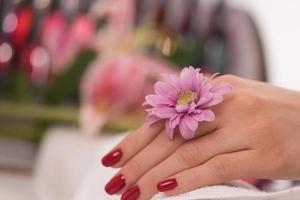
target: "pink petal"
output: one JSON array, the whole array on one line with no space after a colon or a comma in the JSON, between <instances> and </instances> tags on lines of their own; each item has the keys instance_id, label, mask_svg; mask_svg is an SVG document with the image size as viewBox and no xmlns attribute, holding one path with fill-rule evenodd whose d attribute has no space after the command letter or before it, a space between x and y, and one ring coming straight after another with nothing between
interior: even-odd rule
<instances>
[{"instance_id":1,"label":"pink petal","mask_svg":"<svg viewBox=\"0 0 300 200\"><path fill-rule=\"evenodd\" d=\"M153 110L152 112L153 108L149 108L144 110L150 114L153 114Z\"/></svg>"},{"instance_id":2,"label":"pink petal","mask_svg":"<svg viewBox=\"0 0 300 200\"><path fill-rule=\"evenodd\" d=\"M214 113L210 110L209 109L205 109L198 113L193 115L193 118L199 122L204 121L214 121L215 117Z\"/></svg>"},{"instance_id":3,"label":"pink petal","mask_svg":"<svg viewBox=\"0 0 300 200\"><path fill-rule=\"evenodd\" d=\"M170 100L174 102L175 105L178 98L177 93L177 92L170 92L167 96Z\"/></svg>"},{"instance_id":4,"label":"pink petal","mask_svg":"<svg viewBox=\"0 0 300 200\"><path fill-rule=\"evenodd\" d=\"M215 120L215 116L213 112L211 110L207 109L205 111L204 109L202 113L204 117L204 121L214 121Z\"/></svg>"},{"instance_id":5,"label":"pink petal","mask_svg":"<svg viewBox=\"0 0 300 200\"><path fill-rule=\"evenodd\" d=\"M203 79L204 77L202 73L198 73L193 81L192 90L197 92L197 94L200 92L201 88L201 84L203 81Z\"/></svg>"},{"instance_id":6,"label":"pink petal","mask_svg":"<svg viewBox=\"0 0 300 200\"><path fill-rule=\"evenodd\" d=\"M193 131L196 131L198 127L198 122L192 117L188 115L187 115L183 118L185 118L185 121L187 125L189 128L190 129Z\"/></svg>"},{"instance_id":7,"label":"pink petal","mask_svg":"<svg viewBox=\"0 0 300 200\"><path fill-rule=\"evenodd\" d=\"M173 116L170 120L170 125L173 129L174 128L178 125L181 118L181 115L175 115L177 116Z\"/></svg>"},{"instance_id":8,"label":"pink petal","mask_svg":"<svg viewBox=\"0 0 300 200\"><path fill-rule=\"evenodd\" d=\"M204 105L206 106L204 107L208 107L211 106L216 105L222 102L224 98L223 97L222 95L214 95L212 99Z\"/></svg>"},{"instance_id":9,"label":"pink petal","mask_svg":"<svg viewBox=\"0 0 300 200\"><path fill-rule=\"evenodd\" d=\"M194 111L197 106L193 101L189 106L188 114L189 112L189 114L193 112L194 112Z\"/></svg>"},{"instance_id":10,"label":"pink petal","mask_svg":"<svg viewBox=\"0 0 300 200\"><path fill-rule=\"evenodd\" d=\"M210 91L212 89L212 85L208 83L205 84L201 86L200 95L201 97L207 95Z\"/></svg>"},{"instance_id":11,"label":"pink petal","mask_svg":"<svg viewBox=\"0 0 300 200\"><path fill-rule=\"evenodd\" d=\"M175 93L177 92L168 84L164 82L160 81L159 81L155 83L154 87L155 93L162 96L166 96L168 94L172 92L176 92Z\"/></svg>"},{"instance_id":12,"label":"pink petal","mask_svg":"<svg viewBox=\"0 0 300 200\"><path fill-rule=\"evenodd\" d=\"M178 115L177 114L174 108L172 107L156 107L152 109L152 113L156 115L157 117L162 118L164 119L173 117L174 115Z\"/></svg>"},{"instance_id":13,"label":"pink petal","mask_svg":"<svg viewBox=\"0 0 300 200\"><path fill-rule=\"evenodd\" d=\"M155 93L159 95L168 97L171 100L175 103L177 99L177 90L176 90L169 84L165 82L160 81L156 83L155 83L154 87Z\"/></svg>"},{"instance_id":14,"label":"pink petal","mask_svg":"<svg viewBox=\"0 0 300 200\"><path fill-rule=\"evenodd\" d=\"M157 95L150 94L152 95L148 95L145 97L145 101L147 105L148 104L154 107L158 106L159 105L174 105L175 103L168 98L163 96Z\"/></svg>"},{"instance_id":15,"label":"pink petal","mask_svg":"<svg viewBox=\"0 0 300 200\"><path fill-rule=\"evenodd\" d=\"M193 137L195 133L195 131L192 131L187 125L186 119L184 117L179 123L179 129L181 134L184 139L189 139L193 138Z\"/></svg>"},{"instance_id":16,"label":"pink petal","mask_svg":"<svg viewBox=\"0 0 300 200\"><path fill-rule=\"evenodd\" d=\"M199 106L203 105L207 100L205 97L201 97L198 101L196 105Z\"/></svg>"},{"instance_id":17,"label":"pink petal","mask_svg":"<svg viewBox=\"0 0 300 200\"><path fill-rule=\"evenodd\" d=\"M161 119L156 116L152 114L148 114L146 118L146 123L145 121L146 125L146 126L150 126L154 123L160 120Z\"/></svg>"},{"instance_id":18,"label":"pink petal","mask_svg":"<svg viewBox=\"0 0 300 200\"><path fill-rule=\"evenodd\" d=\"M168 84L175 90L177 91L175 92L179 92L181 89L180 83L178 78L177 77L177 76L169 74L161 74L161 75Z\"/></svg>"},{"instance_id":19,"label":"pink petal","mask_svg":"<svg viewBox=\"0 0 300 200\"><path fill-rule=\"evenodd\" d=\"M192 90L193 88L194 82L198 81L197 80L197 75L199 74L200 70L201 69L196 69L190 66L190 67L187 68L187 67L182 70L180 74L180 79L179 77L181 87L186 90Z\"/></svg>"},{"instance_id":20,"label":"pink petal","mask_svg":"<svg viewBox=\"0 0 300 200\"><path fill-rule=\"evenodd\" d=\"M211 101L213 98L213 94L209 93L205 93L207 94L202 95L198 102L197 101L197 106L200 106L201 107L207 104L207 102Z\"/></svg>"},{"instance_id":21,"label":"pink petal","mask_svg":"<svg viewBox=\"0 0 300 200\"><path fill-rule=\"evenodd\" d=\"M213 89L212 87L211 92L217 93L221 95L222 95L231 91L232 91L233 88L232 85L225 83L221 83L223 84L219 84L215 86L213 86Z\"/></svg>"},{"instance_id":22,"label":"pink petal","mask_svg":"<svg viewBox=\"0 0 300 200\"><path fill-rule=\"evenodd\" d=\"M165 127L166 133L169 139L172 140L173 140L174 136L174 129L171 125L170 120L166 120Z\"/></svg>"},{"instance_id":23,"label":"pink petal","mask_svg":"<svg viewBox=\"0 0 300 200\"><path fill-rule=\"evenodd\" d=\"M178 113L183 113L188 111L189 109L189 105L176 105L176 107L175 108Z\"/></svg>"}]
</instances>

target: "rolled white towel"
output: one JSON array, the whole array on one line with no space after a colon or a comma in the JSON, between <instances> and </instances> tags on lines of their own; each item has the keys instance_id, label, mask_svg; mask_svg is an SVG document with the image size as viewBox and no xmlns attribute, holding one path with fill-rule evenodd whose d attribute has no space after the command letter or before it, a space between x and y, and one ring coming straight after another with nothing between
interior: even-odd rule
<instances>
[{"instance_id":1,"label":"rolled white towel","mask_svg":"<svg viewBox=\"0 0 300 200\"><path fill-rule=\"evenodd\" d=\"M117 135L113 136L103 135L97 139L90 140L78 133L78 130L66 128L56 128L49 131L47 136L42 146L39 158L36 167L35 179L36 193L39 200L96 200L100 199L111 200L119 200L120 196L110 196L105 193L104 187L111 177L116 173L116 169L107 168L100 165L99 158L106 153L125 136L123 135ZM152 200L300 200L300 187L294 187L277 192L263 192L242 181L234 181L223 185L213 186L201 188L184 194L168 197L161 193L154 196Z\"/></svg>"}]
</instances>

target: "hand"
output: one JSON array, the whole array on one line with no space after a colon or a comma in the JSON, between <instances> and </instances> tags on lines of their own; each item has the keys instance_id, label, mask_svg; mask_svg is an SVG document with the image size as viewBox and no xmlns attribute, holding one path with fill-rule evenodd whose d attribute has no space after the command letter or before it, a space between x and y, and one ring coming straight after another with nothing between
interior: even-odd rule
<instances>
[{"instance_id":1,"label":"hand","mask_svg":"<svg viewBox=\"0 0 300 200\"><path fill-rule=\"evenodd\" d=\"M276 87L266 83L252 81L229 75L217 77L214 82L226 82L232 84L234 90L230 93L226 94L224 102L212 108L216 116L215 122L201 122L195 138L191 140L185 140L177 133L174 140L170 141L165 134L161 123L157 123L149 127L143 126L128 136L116 146L112 152L102 159L104 165L116 168L121 168L117 175L106 185L106 191L111 194L123 194L122 200L148 200L159 191L163 191L170 195L187 192L200 187L221 183L232 180L246 178L283 179L300 179L300 93Z\"/></svg>"}]
</instances>

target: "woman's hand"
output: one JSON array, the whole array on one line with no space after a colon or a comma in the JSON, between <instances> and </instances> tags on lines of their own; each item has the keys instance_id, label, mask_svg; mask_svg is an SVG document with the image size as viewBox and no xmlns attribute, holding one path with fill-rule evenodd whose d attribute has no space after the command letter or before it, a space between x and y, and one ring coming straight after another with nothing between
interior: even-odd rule
<instances>
[{"instance_id":1,"label":"woman's hand","mask_svg":"<svg viewBox=\"0 0 300 200\"><path fill-rule=\"evenodd\" d=\"M225 95L225 101L213 107L216 118L214 122L201 122L195 138L191 140L184 140L178 133L172 141L167 138L162 124L157 123L149 127L143 126L133 133L129 135L115 147L113 151L101 160L104 165L116 168L121 168L119 172L106 186L106 191L110 194L122 194L122 200L148 200L159 191L163 191L170 195L186 192L204 186L222 183L230 180L247 178L282 179L300 179L300 93L276 87L269 84L242 79L231 75L225 75L215 79L215 83L224 82L232 84L233 91Z\"/></svg>"}]
</instances>

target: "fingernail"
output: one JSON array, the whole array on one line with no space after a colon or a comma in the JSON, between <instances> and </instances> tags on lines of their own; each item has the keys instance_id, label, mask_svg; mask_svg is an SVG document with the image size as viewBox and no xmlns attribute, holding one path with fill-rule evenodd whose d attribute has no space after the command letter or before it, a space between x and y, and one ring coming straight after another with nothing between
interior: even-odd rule
<instances>
[{"instance_id":1,"label":"fingernail","mask_svg":"<svg viewBox=\"0 0 300 200\"><path fill-rule=\"evenodd\" d=\"M171 190L177 187L178 183L177 185L177 182L175 178L171 179L164 180L162 181L157 184L157 189L161 192L162 192L166 191Z\"/></svg>"},{"instance_id":2,"label":"fingernail","mask_svg":"<svg viewBox=\"0 0 300 200\"><path fill-rule=\"evenodd\" d=\"M139 198L140 194L140 190L138 186L135 186L133 187L128 190L121 196L121 200L137 200Z\"/></svg>"},{"instance_id":3,"label":"fingernail","mask_svg":"<svg viewBox=\"0 0 300 200\"><path fill-rule=\"evenodd\" d=\"M126 184L125 177L121 174L113 178L107 183L105 187L105 191L109 194L112 195L116 193L122 189Z\"/></svg>"},{"instance_id":4,"label":"fingernail","mask_svg":"<svg viewBox=\"0 0 300 200\"><path fill-rule=\"evenodd\" d=\"M113 151L104 156L101 161L104 166L108 167L113 165L117 163L121 159L123 154L121 150L122 149L117 149Z\"/></svg>"}]
</instances>

